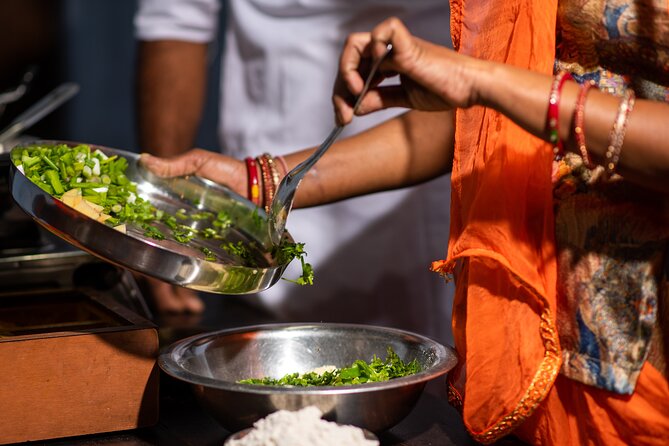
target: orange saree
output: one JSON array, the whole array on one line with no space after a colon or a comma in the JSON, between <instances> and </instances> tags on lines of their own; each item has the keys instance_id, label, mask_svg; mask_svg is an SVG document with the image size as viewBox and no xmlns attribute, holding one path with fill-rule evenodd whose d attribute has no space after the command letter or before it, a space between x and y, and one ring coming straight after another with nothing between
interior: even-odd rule
<instances>
[{"instance_id":1,"label":"orange saree","mask_svg":"<svg viewBox=\"0 0 669 446\"><path fill-rule=\"evenodd\" d=\"M476 107L458 111L456 118L455 153L452 176L451 232L447 260L433 263L432 269L445 275L455 275L457 289L453 311L454 344L460 356L460 364L449 376L449 400L461 410L466 428L477 441L487 444L511 433L526 441L538 444L612 444L630 442L643 428L642 419L652 417L659 432L651 432L645 439L656 437L659 444L665 442L669 426L666 404L656 405L654 401L669 401L667 382L658 371L646 363L637 384L636 392L630 396L617 395L559 376L561 354L556 325L557 273L552 185L551 180L552 152L545 142L528 134L508 119L491 109ZM557 0L509 0L494 2L470 0L451 0L451 31L455 49L464 54L546 73L553 73Z\"/></svg>"}]
</instances>

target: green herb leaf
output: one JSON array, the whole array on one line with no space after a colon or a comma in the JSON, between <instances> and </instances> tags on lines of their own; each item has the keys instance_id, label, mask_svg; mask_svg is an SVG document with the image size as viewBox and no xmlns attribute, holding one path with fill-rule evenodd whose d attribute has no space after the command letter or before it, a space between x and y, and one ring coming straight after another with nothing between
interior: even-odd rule
<instances>
[{"instance_id":1,"label":"green herb leaf","mask_svg":"<svg viewBox=\"0 0 669 446\"><path fill-rule=\"evenodd\" d=\"M356 360L349 366L320 374L313 372L301 373L291 373L277 379L269 377L244 379L237 382L243 384L279 386L298 386L302 387L313 386L335 386L361 384L372 382L379 382L415 374L420 371L420 366L416 359L406 363L395 353L390 345L387 349L387 355L384 362L375 355L369 363L362 360Z\"/></svg>"},{"instance_id":2,"label":"green herb leaf","mask_svg":"<svg viewBox=\"0 0 669 446\"><path fill-rule=\"evenodd\" d=\"M278 246L273 247L272 255L280 265L289 264L294 258L299 258L302 266L302 274L297 280L292 280L284 278L284 280L302 285L313 285L314 281L314 273L311 264L307 263L305 259L307 254L304 248L304 243L297 243L291 242L284 238Z\"/></svg>"}]
</instances>

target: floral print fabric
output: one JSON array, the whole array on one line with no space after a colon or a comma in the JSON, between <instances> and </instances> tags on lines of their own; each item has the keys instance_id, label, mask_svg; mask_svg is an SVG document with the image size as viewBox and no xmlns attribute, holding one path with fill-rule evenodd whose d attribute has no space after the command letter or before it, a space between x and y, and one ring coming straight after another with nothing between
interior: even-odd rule
<instances>
[{"instance_id":1,"label":"floral print fabric","mask_svg":"<svg viewBox=\"0 0 669 446\"><path fill-rule=\"evenodd\" d=\"M558 259L558 328L563 355L562 374L577 381L622 394L632 394L642 366L658 338L658 302L668 293L662 279L669 235L669 203L664 195L630 185L618 176L607 179L601 167L589 171L578 154L570 154L554 164L553 173ZM558 18L559 36L556 69L570 71L578 81L593 80L600 89L619 96L626 88L633 88L638 96L656 100L669 101L669 25L669 10L666 1L646 0L634 3L622 0L568 0L560 3Z\"/></svg>"}]
</instances>

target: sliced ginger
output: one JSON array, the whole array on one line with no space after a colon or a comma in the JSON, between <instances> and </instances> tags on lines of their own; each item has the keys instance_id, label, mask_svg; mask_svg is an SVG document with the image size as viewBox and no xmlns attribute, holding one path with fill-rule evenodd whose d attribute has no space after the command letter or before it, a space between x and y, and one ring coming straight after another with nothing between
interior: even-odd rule
<instances>
[{"instance_id":1,"label":"sliced ginger","mask_svg":"<svg viewBox=\"0 0 669 446\"><path fill-rule=\"evenodd\" d=\"M61 200L62 202L89 217L103 223L111 217L111 216L103 212L104 208L83 198L82 193L80 188L74 188L67 191L62 195ZM124 223L113 228L123 233L126 233L126 226Z\"/></svg>"}]
</instances>

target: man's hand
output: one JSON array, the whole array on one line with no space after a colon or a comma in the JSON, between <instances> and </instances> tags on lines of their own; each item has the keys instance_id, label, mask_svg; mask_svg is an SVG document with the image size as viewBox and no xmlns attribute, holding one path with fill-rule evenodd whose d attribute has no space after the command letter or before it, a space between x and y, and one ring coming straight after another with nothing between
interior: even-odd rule
<instances>
[{"instance_id":1,"label":"man's hand","mask_svg":"<svg viewBox=\"0 0 669 446\"><path fill-rule=\"evenodd\" d=\"M201 314L204 310L204 304L195 291L182 287L170 284L157 279L144 276L137 275L136 278L145 298L151 302L156 312L160 314L184 314Z\"/></svg>"},{"instance_id":2,"label":"man's hand","mask_svg":"<svg viewBox=\"0 0 669 446\"><path fill-rule=\"evenodd\" d=\"M145 167L155 174L162 177L170 177L190 175L197 175L220 184L224 184L242 196L246 196L247 180L247 174L245 165L242 161L217 153L201 149L193 149L183 154L172 158L162 158L142 153L140 161Z\"/></svg>"},{"instance_id":3,"label":"man's hand","mask_svg":"<svg viewBox=\"0 0 669 446\"><path fill-rule=\"evenodd\" d=\"M246 168L243 162L220 154L200 149L193 149L181 155L171 158L162 158L147 154L142 154L140 161L144 166L155 174L162 177L170 177L190 175L197 175L215 182L226 185L241 195L246 195ZM147 299L151 301L158 313L181 313L200 314L204 309L204 304L194 291L155 279L141 276L138 280L142 287Z\"/></svg>"}]
</instances>

